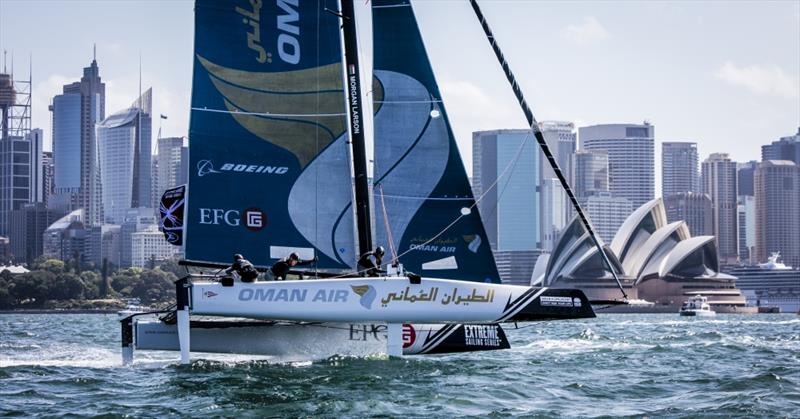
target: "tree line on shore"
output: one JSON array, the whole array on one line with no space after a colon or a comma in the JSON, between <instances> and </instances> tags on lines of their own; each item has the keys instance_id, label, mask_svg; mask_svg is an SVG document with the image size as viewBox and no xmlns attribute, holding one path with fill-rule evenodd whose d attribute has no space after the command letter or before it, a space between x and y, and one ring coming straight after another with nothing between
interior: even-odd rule
<instances>
[{"instance_id":1,"label":"tree line on shore","mask_svg":"<svg viewBox=\"0 0 800 419\"><path fill-rule=\"evenodd\" d=\"M122 269L105 268L105 271L91 267L87 268L71 261L66 262L54 259L40 259L30 266L31 271L23 274L12 274L7 270L0 272L0 310L19 309L65 308L112 308L121 306L121 299L138 298L143 304L152 305L174 301L175 293L174 281L186 273L175 261L165 261L151 269L134 267Z\"/></svg>"}]
</instances>

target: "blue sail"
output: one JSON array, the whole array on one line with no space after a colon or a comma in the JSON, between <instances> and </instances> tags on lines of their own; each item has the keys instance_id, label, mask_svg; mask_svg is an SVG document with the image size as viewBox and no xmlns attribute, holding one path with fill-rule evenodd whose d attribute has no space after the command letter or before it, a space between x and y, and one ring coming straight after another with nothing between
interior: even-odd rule
<instances>
[{"instance_id":1,"label":"blue sail","mask_svg":"<svg viewBox=\"0 0 800 419\"><path fill-rule=\"evenodd\" d=\"M399 256L405 268L424 276L484 282L500 282L494 259L447 116L421 37L411 5L408 0L372 0L375 82L373 94L377 111L374 119L375 152L374 191L377 244L389 245Z\"/></svg>"},{"instance_id":2,"label":"blue sail","mask_svg":"<svg viewBox=\"0 0 800 419\"><path fill-rule=\"evenodd\" d=\"M318 268L345 269L355 265L351 178L338 17L327 11L323 0L237 0L233 1L197 0L195 7L195 46L190 134L190 171L185 239L187 260L210 262L230 262L232 253L241 253L258 265L268 265L292 251L298 251L303 258L319 257Z\"/></svg>"}]
</instances>

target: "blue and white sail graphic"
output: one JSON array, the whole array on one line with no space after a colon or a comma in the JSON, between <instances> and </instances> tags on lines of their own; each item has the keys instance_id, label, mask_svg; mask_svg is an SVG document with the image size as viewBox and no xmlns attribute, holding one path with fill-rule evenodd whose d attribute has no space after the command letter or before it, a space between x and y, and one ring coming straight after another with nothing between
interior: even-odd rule
<instances>
[{"instance_id":1,"label":"blue and white sail graphic","mask_svg":"<svg viewBox=\"0 0 800 419\"><path fill-rule=\"evenodd\" d=\"M326 6L335 9L335 2L320 0L235 0L231 1L197 0L195 7L195 53L190 131L190 174L186 227L186 259L210 262L229 262L232 253L241 253L258 265L268 265L295 248L303 255L319 255L318 268L345 269L355 264L350 158L346 138L347 126L338 17L326 10Z\"/></svg>"},{"instance_id":2,"label":"blue and white sail graphic","mask_svg":"<svg viewBox=\"0 0 800 419\"><path fill-rule=\"evenodd\" d=\"M409 0L372 0L374 35L374 67L377 84L374 91L375 105L375 164L374 179L376 244L394 248L407 269L426 276L482 282L501 282L465 171Z\"/></svg>"}]
</instances>

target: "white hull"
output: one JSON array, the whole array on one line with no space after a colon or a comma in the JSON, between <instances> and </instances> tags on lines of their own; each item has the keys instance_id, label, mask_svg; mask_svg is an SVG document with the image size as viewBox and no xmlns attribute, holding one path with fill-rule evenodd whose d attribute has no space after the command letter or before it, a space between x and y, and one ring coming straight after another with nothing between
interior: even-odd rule
<instances>
[{"instance_id":1,"label":"white hull","mask_svg":"<svg viewBox=\"0 0 800 419\"><path fill-rule=\"evenodd\" d=\"M419 284L412 284L407 277L384 277L380 278L360 278L326 279L245 283L238 282L231 286L224 286L217 282L191 282L187 284L189 292L189 309L192 314L277 320L339 322L433 323L490 322L537 320L559 318L595 317L588 302L581 291L542 288L436 279L422 279Z\"/></svg>"},{"instance_id":2,"label":"white hull","mask_svg":"<svg viewBox=\"0 0 800 419\"><path fill-rule=\"evenodd\" d=\"M303 323L254 321L229 319L224 321L214 320L192 321L190 350L194 352L244 354L270 356L281 362L326 359L335 356L350 356L361 357L386 353L390 330L385 323ZM404 324L396 338L402 342L402 355L409 355L503 349L511 347L499 324L478 325L446 324ZM177 326L154 319L134 319L131 325L133 338L132 347L136 350L154 350L179 351L180 346Z\"/></svg>"},{"instance_id":3,"label":"white hull","mask_svg":"<svg viewBox=\"0 0 800 419\"><path fill-rule=\"evenodd\" d=\"M700 317L711 317L716 316L716 312L708 310L683 310L679 312L681 316Z\"/></svg>"},{"instance_id":4,"label":"white hull","mask_svg":"<svg viewBox=\"0 0 800 419\"><path fill-rule=\"evenodd\" d=\"M413 283L406 277L324 279L223 284L219 282L193 281L188 277L176 282L177 304L176 325L155 324L138 326L135 317L122 319L123 363L131 362L136 344L142 349L180 349L182 363L189 363L190 351L257 354L281 356L309 351L323 357L334 355L362 355L366 353L386 353L392 357L412 353L430 353L501 349L509 346L498 322L596 317L586 297L580 290L541 288L437 279L420 279ZM347 338L351 325L362 323L385 329L385 342L379 352L371 343L355 342ZM190 315L269 320L272 326L245 324L211 326L190 320ZM276 321L290 322L276 327ZM298 321L314 323L298 325Z\"/></svg>"}]
</instances>

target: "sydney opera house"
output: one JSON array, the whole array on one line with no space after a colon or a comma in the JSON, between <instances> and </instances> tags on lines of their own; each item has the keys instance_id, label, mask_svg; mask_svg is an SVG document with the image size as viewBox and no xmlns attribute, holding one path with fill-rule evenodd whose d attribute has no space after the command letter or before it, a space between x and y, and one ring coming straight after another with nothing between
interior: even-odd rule
<instances>
[{"instance_id":1,"label":"sydney opera house","mask_svg":"<svg viewBox=\"0 0 800 419\"><path fill-rule=\"evenodd\" d=\"M714 310L720 312L738 312L755 310L745 306L745 298L735 285L735 277L720 273L715 238L711 236L691 237L687 224L683 221L667 223L666 211L661 197L648 202L633 212L621 226L610 245L603 246L630 299L640 299L655 303L648 310L676 312L682 303L691 296L699 294L707 297ZM531 283L547 286L581 288L591 300L608 300L621 299L621 293L612 275L582 224L576 217L563 231L550 255L543 255L537 260Z\"/></svg>"}]
</instances>

